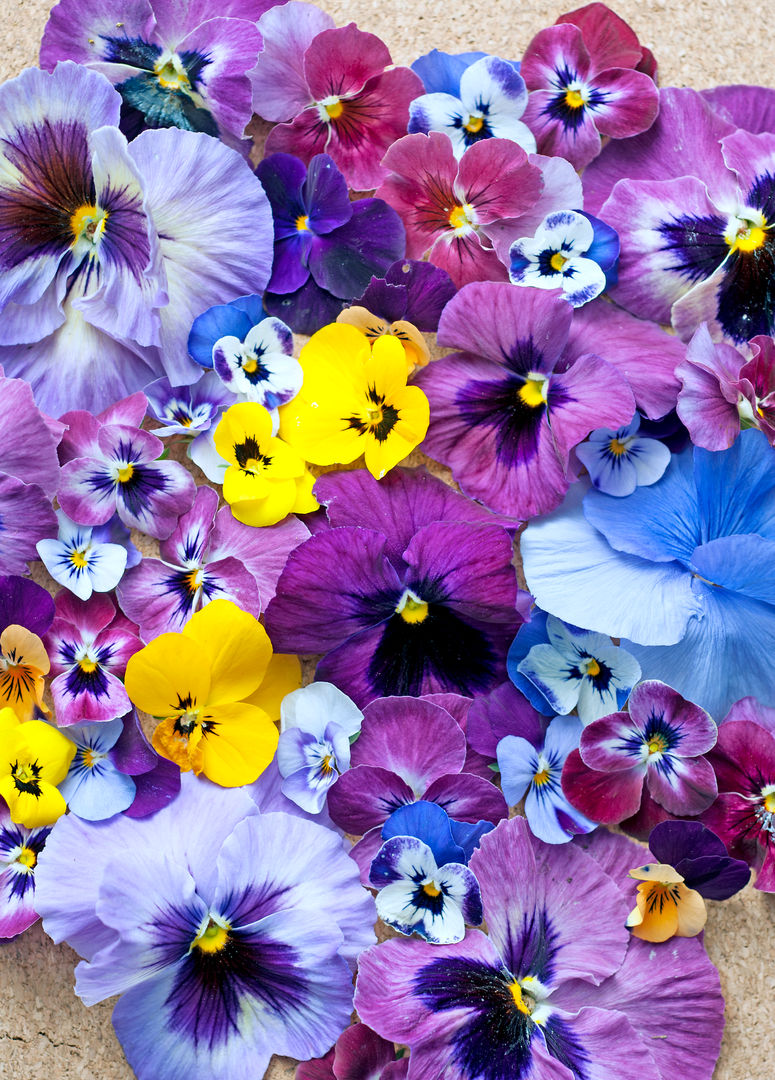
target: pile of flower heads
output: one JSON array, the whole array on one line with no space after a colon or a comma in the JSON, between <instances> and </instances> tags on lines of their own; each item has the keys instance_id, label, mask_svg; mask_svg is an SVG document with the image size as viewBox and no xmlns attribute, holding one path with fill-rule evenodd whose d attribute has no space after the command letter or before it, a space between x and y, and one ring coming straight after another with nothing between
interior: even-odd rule
<instances>
[{"instance_id":1,"label":"pile of flower heads","mask_svg":"<svg viewBox=\"0 0 775 1080\"><path fill-rule=\"evenodd\" d=\"M59 0L43 35L39 64L0 87L0 936L10 939L35 922L80 953L75 990L87 1006L115 995L114 1028L138 1080L260 1080L275 1053L298 1061L297 1080L711 1080L724 1026L719 978L701 943L708 909L746 886L775 893L775 95L759 88L658 89L656 60L615 12L595 1L539 31L520 58L432 52L400 67L377 37L299 0Z\"/></svg>"}]
</instances>

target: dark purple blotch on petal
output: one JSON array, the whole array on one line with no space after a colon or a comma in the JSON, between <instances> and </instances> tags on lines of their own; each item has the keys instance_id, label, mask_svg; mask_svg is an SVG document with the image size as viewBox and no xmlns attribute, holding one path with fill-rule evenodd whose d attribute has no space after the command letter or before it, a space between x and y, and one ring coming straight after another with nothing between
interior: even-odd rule
<instances>
[{"instance_id":1,"label":"dark purple blotch on petal","mask_svg":"<svg viewBox=\"0 0 775 1080\"><path fill-rule=\"evenodd\" d=\"M747 863L730 857L723 842L717 835L697 821L664 821L652 830L648 841L650 850L658 862L673 866L683 877L686 885L708 899L723 900L732 896L746 885L750 877L750 870Z\"/></svg>"}]
</instances>

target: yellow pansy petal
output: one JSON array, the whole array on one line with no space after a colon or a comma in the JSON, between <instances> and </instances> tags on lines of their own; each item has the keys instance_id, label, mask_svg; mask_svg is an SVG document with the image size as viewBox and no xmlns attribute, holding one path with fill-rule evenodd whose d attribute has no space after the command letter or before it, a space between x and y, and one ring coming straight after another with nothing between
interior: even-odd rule
<instances>
[{"instance_id":1,"label":"yellow pansy petal","mask_svg":"<svg viewBox=\"0 0 775 1080\"><path fill-rule=\"evenodd\" d=\"M21 662L30 667L35 669L37 673L44 675L48 674L50 669L50 662L41 638L20 625L16 624L9 624L0 635L0 652L5 658L14 657L11 662Z\"/></svg>"},{"instance_id":2,"label":"yellow pansy petal","mask_svg":"<svg viewBox=\"0 0 775 1080\"><path fill-rule=\"evenodd\" d=\"M181 771L193 771L197 774L202 772L203 749L203 739L201 726L196 726L189 735L181 732L175 718L171 717L162 721L156 728L152 737L152 744L157 753L178 765Z\"/></svg>"},{"instance_id":3,"label":"yellow pansy petal","mask_svg":"<svg viewBox=\"0 0 775 1080\"><path fill-rule=\"evenodd\" d=\"M296 486L295 499L290 511L295 514L304 514L316 511L320 505L312 492L316 478L310 471L305 469L303 476L295 481Z\"/></svg>"},{"instance_id":4,"label":"yellow pansy petal","mask_svg":"<svg viewBox=\"0 0 775 1080\"><path fill-rule=\"evenodd\" d=\"M214 433L214 442L217 452L232 464L239 464L238 455L240 448L245 452L245 443L252 438L258 446L272 437L272 419L267 409L255 402L240 402L230 407L223 415Z\"/></svg>"},{"instance_id":5,"label":"yellow pansy petal","mask_svg":"<svg viewBox=\"0 0 775 1080\"><path fill-rule=\"evenodd\" d=\"M305 461L298 451L279 438L272 438L267 445L267 453L271 461L267 466L267 474L272 480L279 479L297 478L301 476L305 467Z\"/></svg>"},{"instance_id":6,"label":"yellow pansy petal","mask_svg":"<svg viewBox=\"0 0 775 1080\"><path fill-rule=\"evenodd\" d=\"M270 763L276 751L279 735L278 730L263 710L254 706L240 702L219 707L211 712L213 728L203 736L203 774L214 782L226 787L239 786L254 782Z\"/></svg>"},{"instance_id":7,"label":"yellow pansy petal","mask_svg":"<svg viewBox=\"0 0 775 1080\"><path fill-rule=\"evenodd\" d=\"M336 322L354 326L369 339L374 339L389 332L387 323L362 306L355 305L344 309L337 317Z\"/></svg>"},{"instance_id":8,"label":"yellow pansy petal","mask_svg":"<svg viewBox=\"0 0 775 1080\"><path fill-rule=\"evenodd\" d=\"M168 633L158 637L129 659L124 680L127 695L137 707L153 716L166 717L192 705L202 705L207 701L210 689L210 651L207 646L180 633Z\"/></svg>"},{"instance_id":9,"label":"yellow pansy petal","mask_svg":"<svg viewBox=\"0 0 775 1080\"><path fill-rule=\"evenodd\" d=\"M46 722L33 720L25 723L15 732L16 748L15 752L20 762L36 762L38 779L53 785L60 783L65 777L76 750L76 745L59 730Z\"/></svg>"},{"instance_id":10,"label":"yellow pansy petal","mask_svg":"<svg viewBox=\"0 0 775 1080\"><path fill-rule=\"evenodd\" d=\"M16 729L20 725L21 721L16 712L11 707L5 707L0 710L0 734Z\"/></svg>"},{"instance_id":11,"label":"yellow pansy petal","mask_svg":"<svg viewBox=\"0 0 775 1080\"><path fill-rule=\"evenodd\" d=\"M368 385L374 388L377 394L384 397L387 402L393 404L393 397L406 387L407 375L406 354L399 340L392 335L385 335L374 341L371 356L363 366Z\"/></svg>"},{"instance_id":12,"label":"yellow pansy petal","mask_svg":"<svg viewBox=\"0 0 775 1080\"><path fill-rule=\"evenodd\" d=\"M424 335L410 322L403 320L398 320L390 325L388 332L399 339L404 349L407 365L407 372L411 373L415 367L425 367L430 360L430 351Z\"/></svg>"},{"instance_id":13,"label":"yellow pansy petal","mask_svg":"<svg viewBox=\"0 0 775 1080\"><path fill-rule=\"evenodd\" d=\"M340 399L331 402L330 389L326 399L309 403L297 398L279 410L280 418L279 435L307 460L319 465L348 464L355 460L363 453L364 445L363 437L357 428L351 426L347 418L356 414L361 405L361 398L352 399L348 402Z\"/></svg>"},{"instance_id":14,"label":"yellow pansy petal","mask_svg":"<svg viewBox=\"0 0 775 1080\"><path fill-rule=\"evenodd\" d=\"M242 700L254 691L262 679L272 654L272 648L268 636L258 620L229 600L216 599L195 614L184 627L183 636L196 642L209 654L211 683L207 700L209 705L215 706Z\"/></svg>"},{"instance_id":15,"label":"yellow pansy petal","mask_svg":"<svg viewBox=\"0 0 775 1080\"><path fill-rule=\"evenodd\" d=\"M427 430L429 419L429 408L428 401L423 392L417 387L407 387L394 399L398 417L394 427L382 441L369 436L365 457L366 466L375 478L379 479L410 454L422 441Z\"/></svg>"},{"instance_id":16,"label":"yellow pansy petal","mask_svg":"<svg viewBox=\"0 0 775 1080\"><path fill-rule=\"evenodd\" d=\"M276 481L269 485L267 494L263 499L241 500L230 504L232 514L236 520L246 524L258 527L273 525L285 518L294 508L298 481L290 479Z\"/></svg>"},{"instance_id":17,"label":"yellow pansy petal","mask_svg":"<svg viewBox=\"0 0 775 1080\"><path fill-rule=\"evenodd\" d=\"M248 472L236 466L230 466L225 472L223 482L223 491L224 499L230 504L246 501L257 501L266 498L269 492L272 481L264 470L254 472Z\"/></svg>"},{"instance_id":18,"label":"yellow pansy petal","mask_svg":"<svg viewBox=\"0 0 775 1080\"><path fill-rule=\"evenodd\" d=\"M12 821L31 829L52 824L66 812L66 804L64 798L55 786L49 783L41 783L39 796L23 792L8 796L5 783L6 777L0 783L0 792L7 801Z\"/></svg>"},{"instance_id":19,"label":"yellow pansy petal","mask_svg":"<svg viewBox=\"0 0 775 1080\"><path fill-rule=\"evenodd\" d=\"M642 940L658 943L665 941L676 934L678 923L677 901L671 891L680 887L674 884L663 885L657 882L646 881L638 886L637 906L642 918L640 924L634 925L629 922L632 934Z\"/></svg>"},{"instance_id":20,"label":"yellow pansy petal","mask_svg":"<svg viewBox=\"0 0 775 1080\"><path fill-rule=\"evenodd\" d=\"M263 680L256 690L244 702L262 708L272 721L279 721L281 701L291 692L301 687L302 681L301 665L297 656L287 654L273 654L268 666Z\"/></svg>"},{"instance_id":21,"label":"yellow pansy petal","mask_svg":"<svg viewBox=\"0 0 775 1080\"><path fill-rule=\"evenodd\" d=\"M371 354L370 344L361 331L343 323L332 323L316 332L302 349L298 358L305 375L302 392L306 397L307 388L332 378L336 379L341 392L346 395L362 384L362 369Z\"/></svg>"},{"instance_id":22,"label":"yellow pansy petal","mask_svg":"<svg viewBox=\"0 0 775 1080\"><path fill-rule=\"evenodd\" d=\"M677 907L678 923L676 934L681 937L694 937L704 928L707 918L707 911L704 899L696 890L690 889L682 883L679 887L680 896Z\"/></svg>"}]
</instances>

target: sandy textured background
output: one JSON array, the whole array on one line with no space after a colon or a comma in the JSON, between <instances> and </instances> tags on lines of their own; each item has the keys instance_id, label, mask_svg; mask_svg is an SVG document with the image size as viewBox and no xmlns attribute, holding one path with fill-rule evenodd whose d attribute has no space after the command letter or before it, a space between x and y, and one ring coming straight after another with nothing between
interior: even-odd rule
<instances>
[{"instance_id":1,"label":"sandy textured background","mask_svg":"<svg viewBox=\"0 0 775 1080\"><path fill-rule=\"evenodd\" d=\"M75 954L65 947L54 947L37 924L21 937L0 946L0 1080L72 1080L94 1076L102 1080L131 1080L133 1075L112 1032L109 1003L87 1010L72 993ZM745 82L773 86L772 57L767 28L752 0L693 0L679 5L671 0L619 0L613 5L658 57L662 85L687 85L702 88L724 83ZM749 887L742 895L722 905L712 903L706 934L707 951L719 968L727 1001L727 1026L715 1080L768 1080L775 1075L771 1052L775 1027L775 897L758 894ZM478 49L507 57L519 57L533 34L575 3L499 0L477 9L461 0L326 0L319 5L331 13L339 25L351 20L386 40L396 63L408 63L434 46L452 51ZM45 0L0 0L0 81L36 62L38 44L51 5ZM292 1063L276 1059L267 1076L273 1080L291 1080Z\"/></svg>"}]
</instances>

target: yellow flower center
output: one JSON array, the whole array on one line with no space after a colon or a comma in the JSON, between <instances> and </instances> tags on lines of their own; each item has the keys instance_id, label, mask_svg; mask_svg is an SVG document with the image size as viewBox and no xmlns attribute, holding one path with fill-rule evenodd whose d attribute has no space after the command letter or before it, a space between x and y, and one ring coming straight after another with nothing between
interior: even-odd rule
<instances>
[{"instance_id":1,"label":"yellow flower center","mask_svg":"<svg viewBox=\"0 0 775 1080\"><path fill-rule=\"evenodd\" d=\"M103 235L109 214L94 204L82 204L72 215L70 221L70 227L74 238L73 245L82 240L86 240L96 245Z\"/></svg>"},{"instance_id":2,"label":"yellow flower center","mask_svg":"<svg viewBox=\"0 0 775 1080\"><path fill-rule=\"evenodd\" d=\"M473 208L470 204L458 204L451 209L449 216L449 223L453 229L466 231L471 228L473 224L472 220Z\"/></svg>"},{"instance_id":3,"label":"yellow flower center","mask_svg":"<svg viewBox=\"0 0 775 1080\"><path fill-rule=\"evenodd\" d=\"M86 748L82 754L82 761L83 765L90 769L94 767L97 762L102 759L103 755L95 751L91 748Z\"/></svg>"},{"instance_id":4,"label":"yellow flower center","mask_svg":"<svg viewBox=\"0 0 775 1080\"><path fill-rule=\"evenodd\" d=\"M334 120L339 118L342 114L344 110L344 106L342 100L337 99L324 105L325 111L330 119Z\"/></svg>"},{"instance_id":5,"label":"yellow flower center","mask_svg":"<svg viewBox=\"0 0 775 1080\"><path fill-rule=\"evenodd\" d=\"M768 236L767 232L769 225L763 214L758 210L746 208L737 215L730 218L724 236L725 241L730 247L732 252L751 252L759 249L766 243Z\"/></svg>"},{"instance_id":6,"label":"yellow flower center","mask_svg":"<svg viewBox=\"0 0 775 1080\"><path fill-rule=\"evenodd\" d=\"M664 753L668 748L668 744L666 738L660 734L656 734L651 737L647 744L648 755L651 756Z\"/></svg>"},{"instance_id":7,"label":"yellow flower center","mask_svg":"<svg viewBox=\"0 0 775 1080\"><path fill-rule=\"evenodd\" d=\"M550 778L550 772L547 766L545 764L540 770L533 775L533 784L537 786L541 786L547 783Z\"/></svg>"},{"instance_id":8,"label":"yellow flower center","mask_svg":"<svg viewBox=\"0 0 775 1080\"><path fill-rule=\"evenodd\" d=\"M253 356L242 363L242 370L247 374L254 374L258 367L258 360Z\"/></svg>"},{"instance_id":9,"label":"yellow flower center","mask_svg":"<svg viewBox=\"0 0 775 1080\"><path fill-rule=\"evenodd\" d=\"M332 763L333 759L333 755L327 754L322 760L320 766L320 770L323 775L327 775L334 771Z\"/></svg>"},{"instance_id":10,"label":"yellow flower center","mask_svg":"<svg viewBox=\"0 0 775 1080\"><path fill-rule=\"evenodd\" d=\"M565 98L565 104L572 109L582 108L586 103L583 93L577 89L573 88L566 89Z\"/></svg>"},{"instance_id":11,"label":"yellow flower center","mask_svg":"<svg viewBox=\"0 0 775 1080\"><path fill-rule=\"evenodd\" d=\"M425 895L431 898L437 898L441 893L441 891L434 883L430 882L423 885L422 890Z\"/></svg>"},{"instance_id":12,"label":"yellow flower center","mask_svg":"<svg viewBox=\"0 0 775 1080\"><path fill-rule=\"evenodd\" d=\"M184 579L184 583L187 590L191 595L195 594L202 586L204 581L204 571L200 568L188 572Z\"/></svg>"},{"instance_id":13,"label":"yellow flower center","mask_svg":"<svg viewBox=\"0 0 775 1080\"><path fill-rule=\"evenodd\" d=\"M600 674L601 669L597 659L592 658L587 661L586 668L586 675L593 678Z\"/></svg>"},{"instance_id":14,"label":"yellow flower center","mask_svg":"<svg viewBox=\"0 0 775 1080\"><path fill-rule=\"evenodd\" d=\"M206 953L216 953L222 950L229 940L229 924L222 925L214 921L211 917L207 925L197 936L191 945Z\"/></svg>"},{"instance_id":15,"label":"yellow flower center","mask_svg":"<svg viewBox=\"0 0 775 1080\"><path fill-rule=\"evenodd\" d=\"M299 215L296 219L295 223L296 227L299 232L310 231L309 226L309 217L305 215Z\"/></svg>"},{"instance_id":16,"label":"yellow flower center","mask_svg":"<svg viewBox=\"0 0 775 1080\"><path fill-rule=\"evenodd\" d=\"M569 261L567 256L558 250L550 257L550 265L553 270L557 272L561 272L565 264Z\"/></svg>"},{"instance_id":17,"label":"yellow flower center","mask_svg":"<svg viewBox=\"0 0 775 1080\"><path fill-rule=\"evenodd\" d=\"M23 847L17 857L16 861L28 870L31 870L35 868L37 861L37 857L34 851L27 847Z\"/></svg>"},{"instance_id":18,"label":"yellow flower center","mask_svg":"<svg viewBox=\"0 0 775 1080\"><path fill-rule=\"evenodd\" d=\"M154 71L160 86L165 89L184 90L190 90L191 83L180 59L175 53L171 55L163 56L155 64Z\"/></svg>"},{"instance_id":19,"label":"yellow flower center","mask_svg":"<svg viewBox=\"0 0 775 1080\"><path fill-rule=\"evenodd\" d=\"M772 790L764 794L764 808L769 813L775 813L775 790Z\"/></svg>"},{"instance_id":20,"label":"yellow flower center","mask_svg":"<svg viewBox=\"0 0 775 1080\"><path fill-rule=\"evenodd\" d=\"M88 567L88 560L86 557L86 547L85 549L72 551L70 555L70 560L73 566L78 569L82 569Z\"/></svg>"},{"instance_id":21,"label":"yellow flower center","mask_svg":"<svg viewBox=\"0 0 775 1080\"><path fill-rule=\"evenodd\" d=\"M97 668L98 664L94 659L88 656L85 656L77 663L81 671L87 674L93 673Z\"/></svg>"},{"instance_id":22,"label":"yellow flower center","mask_svg":"<svg viewBox=\"0 0 775 1080\"><path fill-rule=\"evenodd\" d=\"M617 457L621 456L626 453L627 449L626 444L615 438L609 441L609 452L613 455Z\"/></svg>"},{"instance_id":23,"label":"yellow flower center","mask_svg":"<svg viewBox=\"0 0 775 1080\"><path fill-rule=\"evenodd\" d=\"M126 483L130 481L134 474L134 467L132 463L127 463L119 468L117 472L116 477L119 483Z\"/></svg>"},{"instance_id":24,"label":"yellow flower center","mask_svg":"<svg viewBox=\"0 0 775 1080\"><path fill-rule=\"evenodd\" d=\"M464 126L465 130L473 134L478 133L482 128L484 124L484 119L481 117L471 115Z\"/></svg>"},{"instance_id":25,"label":"yellow flower center","mask_svg":"<svg viewBox=\"0 0 775 1080\"><path fill-rule=\"evenodd\" d=\"M536 408L544 405L546 401L545 396L546 378L540 375L529 375L518 392L519 399L526 405L531 408Z\"/></svg>"},{"instance_id":26,"label":"yellow flower center","mask_svg":"<svg viewBox=\"0 0 775 1080\"><path fill-rule=\"evenodd\" d=\"M509 984L509 989L514 1003L517 1009L525 1015L529 1016L532 1012L532 1004L529 999L527 1001L523 994L522 989L518 981L516 980Z\"/></svg>"},{"instance_id":27,"label":"yellow flower center","mask_svg":"<svg viewBox=\"0 0 775 1080\"><path fill-rule=\"evenodd\" d=\"M418 624L423 622L428 617L429 604L407 590L395 610L401 617L406 622L410 624Z\"/></svg>"},{"instance_id":28,"label":"yellow flower center","mask_svg":"<svg viewBox=\"0 0 775 1080\"><path fill-rule=\"evenodd\" d=\"M29 793L39 794L39 788L38 779L39 779L40 767L37 762L16 762L11 768L12 775L18 789L23 785L27 785L38 790Z\"/></svg>"}]
</instances>

